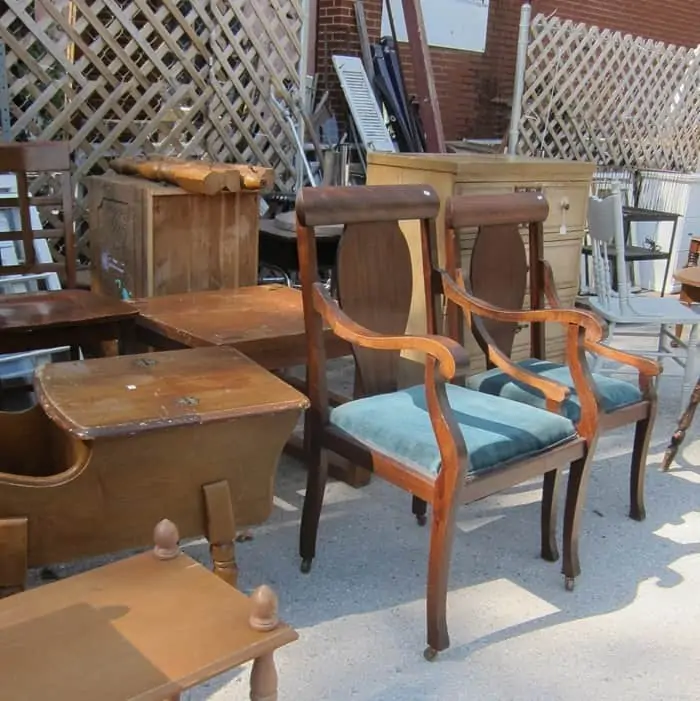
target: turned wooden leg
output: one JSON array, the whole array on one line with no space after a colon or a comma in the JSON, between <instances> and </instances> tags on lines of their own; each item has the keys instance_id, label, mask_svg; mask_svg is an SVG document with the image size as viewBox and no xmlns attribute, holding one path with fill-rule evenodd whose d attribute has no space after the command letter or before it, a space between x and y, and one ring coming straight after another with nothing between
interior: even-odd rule
<instances>
[{"instance_id":1,"label":"turned wooden leg","mask_svg":"<svg viewBox=\"0 0 700 701\"><path fill-rule=\"evenodd\" d=\"M28 562L28 518L7 518L0 520L0 598L22 591L25 587Z\"/></svg>"},{"instance_id":2,"label":"turned wooden leg","mask_svg":"<svg viewBox=\"0 0 700 701\"><path fill-rule=\"evenodd\" d=\"M237 586L238 571L235 559L235 539L236 535L234 515L229 486L227 480L203 486L207 518L207 537L209 541L214 573L233 586Z\"/></svg>"},{"instance_id":3,"label":"turned wooden leg","mask_svg":"<svg viewBox=\"0 0 700 701\"><path fill-rule=\"evenodd\" d=\"M278 676L274 660L273 651L259 656L254 661L250 679L250 701L278 701ZM276 595L270 587L263 585L255 590L251 596L252 606L248 624L255 630L263 632L273 631L279 625L278 610L278 600Z\"/></svg>"},{"instance_id":4,"label":"turned wooden leg","mask_svg":"<svg viewBox=\"0 0 700 701\"><path fill-rule=\"evenodd\" d=\"M697 407L700 402L700 380L698 380L692 392L690 401L679 422L677 429L674 433L666 450L662 465L663 471L668 471L679 449L685 438L686 434L692 423Z\"/></svg>"}]
</instances>

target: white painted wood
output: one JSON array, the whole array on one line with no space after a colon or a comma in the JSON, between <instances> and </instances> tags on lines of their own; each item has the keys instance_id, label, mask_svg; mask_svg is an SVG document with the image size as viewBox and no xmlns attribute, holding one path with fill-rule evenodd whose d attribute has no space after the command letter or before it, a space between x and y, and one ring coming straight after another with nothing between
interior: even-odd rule
<instances>
[{"instance_id":1,"label":"white painted wood","mask_svg":"<svg viewBox=\"0 0 700 701\"><path fill-rule=\"evenodd\" d=\"M353 56L345 56L335 55L332 59L354 121L364 146L368 151L395 152L396 148L392 140L363 65L361 58Z\"/></svg>"}]
</instances>

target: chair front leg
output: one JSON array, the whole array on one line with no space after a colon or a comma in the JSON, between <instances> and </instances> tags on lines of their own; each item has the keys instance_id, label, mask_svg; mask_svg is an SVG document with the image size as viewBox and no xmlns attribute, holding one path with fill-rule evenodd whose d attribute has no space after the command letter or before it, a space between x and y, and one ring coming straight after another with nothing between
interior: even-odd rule
<instances>
[{"instance_id":1,"label":"chair front leg","mask_svg":"<svg viewBox=\"0 0 700 701\"><path fill-rule=\"evenodd\" d=\"M307 411L304 430L305 448L307 464L307 486L304 500L300 532L299 550L302 561L300 570L304 573L309 573L316 553L316 546L318 530L328 473L328 457L321 448L319 419L314 417L311 411Z\"/></svg>"},{"instance_id":2,"label":"chair front leg","mask_svg":"<svg viewBox=\"0 0 700 701\"><path fill-rule=\"evenodd\" d=\"M596 442L594 438L587 447L586 455L571 464L567 488L563 534L563 557L562 570L565 577L565 586L568 591L573 591L575 584L575 579L581 572L579 556L579 537L580 525L592 460L594 455Z\"/></svg>"}]
</instances>

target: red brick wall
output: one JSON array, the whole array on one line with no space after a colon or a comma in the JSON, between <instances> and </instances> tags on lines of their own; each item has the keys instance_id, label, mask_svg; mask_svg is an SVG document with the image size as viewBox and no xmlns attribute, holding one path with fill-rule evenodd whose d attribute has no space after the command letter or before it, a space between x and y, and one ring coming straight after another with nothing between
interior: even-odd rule
<instances>
[{"instance_id":1,"label":"red brick wall","mask_svg":"<svg viewBox=\"0 0 700 701\"><path fill-rule=\"evenodd\" d=\"M510 111L507 101L512 93L521 0L491 0L486 49L483 54L435 48L431 52L446 139L458 139L464 137L502 137L507 129ZM700 45L700 0L571 0L533 0L533 14L555 12L561 17L638 35L669 43L688 46ZM345 115L344 102L336 81L330 58L333 53L359 54L359 43L352 0L319 0L318 19L318 50L317 69L322 77L320 84L331 88L334 98L332 103L338 117ZM371 42L377 41L380 32L382 0L363 0ZM409 90L413 90L412 71L406 46L402 54ZM422 4L426 13L431 3L427 2Z\"/></svg>"}]
</instances>

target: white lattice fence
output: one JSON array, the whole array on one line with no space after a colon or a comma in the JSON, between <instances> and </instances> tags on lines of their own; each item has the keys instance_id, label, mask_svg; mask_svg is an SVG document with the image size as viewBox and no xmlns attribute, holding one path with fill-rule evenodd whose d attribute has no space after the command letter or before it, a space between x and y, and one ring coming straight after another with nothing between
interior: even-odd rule
<instances>
[{"instance_id":1,"label":"white lattice fence","mask_svg":"<svg viewBox=\"0 0 700 701\"><path fill-rule=\"evenodd\" d=\"M602 166L694 172L700 163L700 50L681 48L621 33L538 14L531 23L518 149L522 154L593 161Z\"/></svg>"},{"instance_id":2,"label":"white lattice fence","mask_svg":"<svg viewBox=\"0 0 700 701\"><path fill-rule=\"evenodd\" d=\"M79 242L83 251L87 245L82 180L88 174L104 172L111 156L155 152L231 162L263 164L275 168L279 185L288 189L294 182L294 140L289 126L269 100L271 88L285 100L299 88L301 0L36 0L6 0L0 8L0 38L6 45L13 139L69 139L74 157Z\"/></svg>"}]
</instances>

